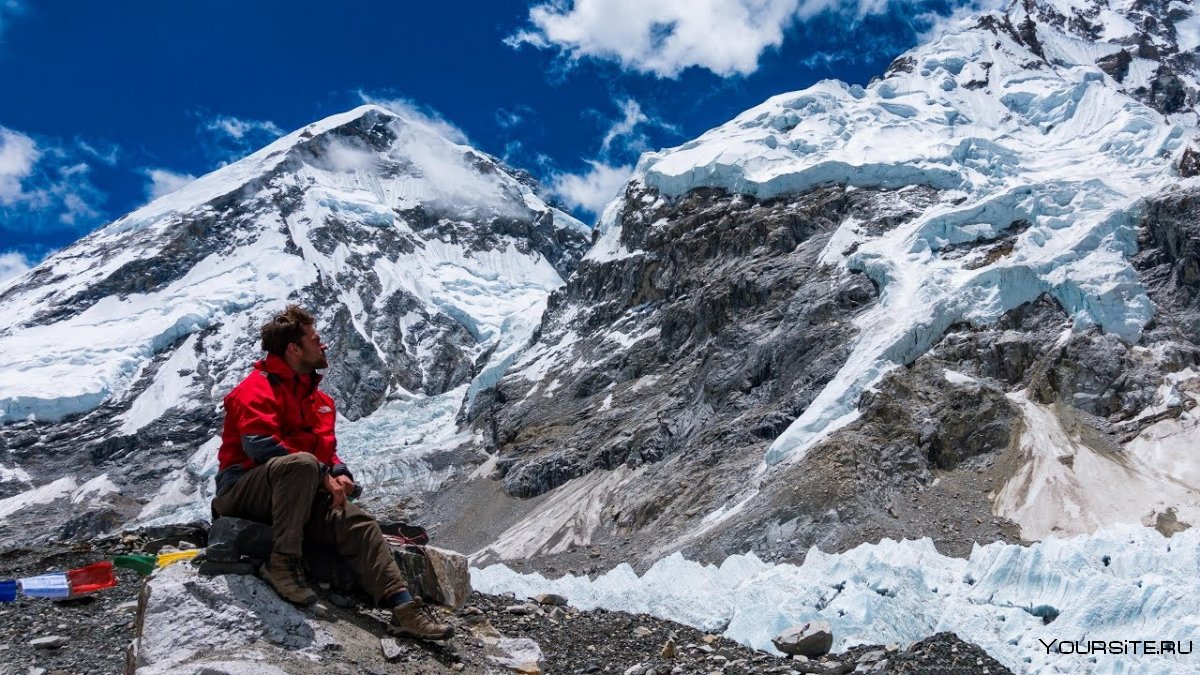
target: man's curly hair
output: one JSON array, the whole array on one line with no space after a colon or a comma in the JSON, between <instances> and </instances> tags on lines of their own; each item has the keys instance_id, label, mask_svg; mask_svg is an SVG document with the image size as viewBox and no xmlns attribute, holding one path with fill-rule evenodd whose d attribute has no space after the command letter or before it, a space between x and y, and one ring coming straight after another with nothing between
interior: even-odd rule
<instances>
[{"instance_id":1,"label":"man's curly hair","mask_svg":"<svg viewBox=\"0 0 1200 675\"><path fill-rule=\"evenodd\" d=\"M282 357L285 353L288 345L300 342L304 335L304 327L315 324L314 317L298 305L292 304L261 327L261 340L262 348L270 354Z\"/></svg>"}]
</instances>

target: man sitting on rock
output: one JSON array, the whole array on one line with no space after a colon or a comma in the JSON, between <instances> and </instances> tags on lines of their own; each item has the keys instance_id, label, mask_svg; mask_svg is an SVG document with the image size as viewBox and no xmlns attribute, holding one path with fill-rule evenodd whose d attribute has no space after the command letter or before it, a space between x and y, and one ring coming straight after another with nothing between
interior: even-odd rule
<instances>
[{"instance_id":1,"label":"man sitting on rock","mask_svg":"<svg viewBox=\"0 0 1200 675\"><path fill-rule=\"evenodd\" d=\"M406 579L397 565L375 519L347 499L360 491L349 470L336 454L335 411L333 399L317 387L322 376L315 371L328 367L326 348L315 329L313 315L292 304L261 328L261 343L268 356L255 364L253 372L223 399L226 414L219 453L218 491L212 503L214 517L230 516L272 524L274 549L259 573L283 599L301 606L311 606L318 598L306 582L302 566L302 542L331 547L346 560L373 601L392 610L389 633L431 641L451 637L453 627L437 622L408 591Z\"/></svg>"}]
</instances>

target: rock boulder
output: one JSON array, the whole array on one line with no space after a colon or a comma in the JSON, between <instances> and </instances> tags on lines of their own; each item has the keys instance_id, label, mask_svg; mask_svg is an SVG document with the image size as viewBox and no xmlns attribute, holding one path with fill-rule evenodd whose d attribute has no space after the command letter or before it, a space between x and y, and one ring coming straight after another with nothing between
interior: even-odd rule
<instances>
[{"instance_id":1,"label":"rock boulder","mask_svg":"<svg viewBox=\"0 0 1200 675\"><path fill-rule=\"evenodd\" d=\"M833 637L830 624L826 621L818 620L789 628L772 639L772 643L783 653L791 655L800 655L810 658L820 657L828 653L833 646Z\"/></svg>"}]
</instances>

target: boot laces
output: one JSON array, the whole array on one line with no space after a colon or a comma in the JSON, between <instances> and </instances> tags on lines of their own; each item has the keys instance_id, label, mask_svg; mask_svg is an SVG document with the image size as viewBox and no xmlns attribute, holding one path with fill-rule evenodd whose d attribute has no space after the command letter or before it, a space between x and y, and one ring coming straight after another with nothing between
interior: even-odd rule
<instances>
[{"instance_id":1,"label":"boot laces","mask_svg":"<svg viewBox=\"0 0 1200 675\"><path fill-rule=\"evenodd\" d=\"M440 628L441 624L430 606L420 602L417 607L420 616L432 626Z\"/></svg>"},{"instance_id":2,"label":"boot laces","mask_svg":"<svg viewBox=\"0 0 1200 675\"><path fill-rule=\"evenodd\" d=\"M412 606L412 620L419 625L424 625L431 628L440 628L441 625L431 607L418 597L414 599Z\"/></svg>"},{"instance_id":3,"label":"boot laces","mask_svg":"<svg viewBox=\"0 0 1200 675\"><path fill-rule=\"evenodd\" d=\"M293 581L302 588L307 587L307 582L304 574L302 558L296 557L289 557L287 560L286 568Z\"/></svg>"}]
</instances>

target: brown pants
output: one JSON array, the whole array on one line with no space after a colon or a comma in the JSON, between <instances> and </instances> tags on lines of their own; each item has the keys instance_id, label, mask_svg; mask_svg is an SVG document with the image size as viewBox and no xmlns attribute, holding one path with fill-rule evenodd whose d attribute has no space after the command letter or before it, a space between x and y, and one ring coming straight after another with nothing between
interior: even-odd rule
<instances>
[{"instance_id":1,"label":"brown pants","mask_svg":"<svg viewBox=\"0 0 1200 675\"><path fill-rule=\"evenodd\" d=\"M271 459L247 472L230 488L215 498L212 504L215 514L247 519L272 524L274 552L299 557L302 553L302 542L330 547L346 560L377 606L391 596L406 589L406 579L394 560L376 520L357 506L348 502L339 510L330 509L328 494L320 491L320 465L315 457L305 451Z\"/></svg>"}]
</instances>

